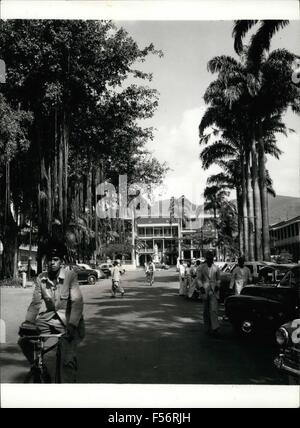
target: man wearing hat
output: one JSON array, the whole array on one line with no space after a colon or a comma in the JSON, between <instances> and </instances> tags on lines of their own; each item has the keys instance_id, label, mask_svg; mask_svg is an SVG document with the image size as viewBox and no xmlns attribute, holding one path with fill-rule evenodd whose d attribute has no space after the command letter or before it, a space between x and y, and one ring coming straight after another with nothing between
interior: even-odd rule
<instances>
[{"instance_id":1,"label":"man wearing hat","mask_svg":"<svg viewBox=\"0 0 300 428\"><path fill-rule=\"evenodd\" d=\"M67 251L63 245L54 243L49 246L46 256L48 264L47 271L43 272L38 276L32 299L26 314L26 320L21 327L26 327L33 324L44 334L51 334L66 333L62 337L60 343L62 355L62 362L61 377L62 383L72 383L76 382L77 363L77 345L84 336L83 305L83 300L81 292L77 282L77 277L74 271L62 266ZM30 363L33 364L33 344L24 337L18 342L24 354ZM46 309L43 313L40 313L41 306L44 301Z\"/></svg>"},{"instance_id":2,"label":"man wearing hat","mask_svg":"<svg viewBox=\"0 0 300 428\"><path fill-rule=\"evenodd\" d=\"M204 310L203 315L204 321L204 325L206 332L217 336L219 330L218 311L218 304L220 284L220 271L218 267L213 263L214 260L213 253L209 251L206 254L206 258L205 262L201 264L197 270L197 275L199 287L204 303Z\"/></svg>"}]
</instances>

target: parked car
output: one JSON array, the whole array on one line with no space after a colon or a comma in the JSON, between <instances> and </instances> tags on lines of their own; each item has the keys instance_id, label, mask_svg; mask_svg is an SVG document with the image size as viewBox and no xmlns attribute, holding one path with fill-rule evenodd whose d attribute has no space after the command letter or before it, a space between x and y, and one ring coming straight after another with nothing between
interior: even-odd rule
<instances>
[{"instance_id":1,"label":"parked car","mask_svg":"<svg viewBox=\"0 0 300 428\"><path fill-rule=\"evenodd\" d=\"M81 263L77 263L77 267L78 266L86 270L92 270L96 271L97 275L97 279L102 279L106 278L106 274L99 268L94 268L87 264Z\"/></svg>"},{"instance_id":2,"label":"parked car","mask_svg":"<svg viewBox=\"0 0 300 428\"><path fill-rule=\"evenodd\" d=\"M113 267L114 267L112 263L101 263L99 267L106 275L107 277L111 276L111 274ZM123 265L119 266L120 273L123 274L125 273L125 268L124 268L121 266Z\"/></svg>"},{"instance_id":3,"label":"parked car","mask_svg":"<svg viewBox=\"0 0 300 428\"><path fill-rule=\"evenodd\" d=\"M282 325L276 332L276 340L280 348L279 355L274 359L274 363L277 369L284 373L288 375L290 385L291 384L300 384L300 319L296 319L292 321Z\"/></svg>"},{"instance_id":4,"label":"parked car","mask_svg":"<svg viewBox=\"0 0 300 428\"><path fill-rule=\"evenodd\" d=\"M282 324L295 318L299 312L300 302L299 303L300 266L296 265L286 273L282 280L276 283L272 284L250 285L243 288L240 295L229 296L225 301L225 312L227 317L237 331L242 335L249 336L254 334L267 328L277 328Z\"/></svg>"},{"instance_id":5,"label":"parked car","mask_svg":"<svg viewBox=\"0 0 300 428\"><path fill-rule=\"evenodd\" d=\"M88 269L81 267L78 265L69 265L70 269L73 269L77 274L78 282L81 283L96 284L97 278L98 276L96 271L92 269Z\"/></svg>"},{"instance_id":6,"label":"parked car","mask_svg":"<svg viewBox=\"0 0 300 428\"><path fill-rule=\"evenodd\" d=\"M295 265L296 264L284 264L270 263L266 263L266 266L262 267L259 272L258 280L258 284L262 283L267 284L273 284L280 281L285 275L288 270L292 269Z\"/></svg>"},{"instance_id":7,"label":"parked car","mask_svg":"<svg viewBox=\"0 0 300 428\"><path fill-rule=\"evenodd\" d=\"M224 302L226 298L235 292L229 288L231 278L233 271L238 264L237 262L228 262L228 264L224 265L221 271L220 295L220 302ZM255 284L258 282L259 274L260 270L267 264L264 262L255 261L251 262L245 262L245 266L249 268L252 276L252 283Z\"/></svg>"},{"instance_id":8,"label":"parked car","mask_svg":"<svg viewBox=\"0 0 300 428\"><path fill-rule=\"evenodd\" d=\"M168 265L164 263L155 262L154 264L156 269L159 270L167 270L169 269L169 265Z\"/></svg>"}]
</instances>

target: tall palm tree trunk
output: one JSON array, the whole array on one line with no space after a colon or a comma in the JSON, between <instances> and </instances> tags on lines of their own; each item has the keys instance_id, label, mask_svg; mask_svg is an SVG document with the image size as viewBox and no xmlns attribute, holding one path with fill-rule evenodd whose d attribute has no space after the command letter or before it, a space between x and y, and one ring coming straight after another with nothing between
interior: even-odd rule
<instances>
[{"instance_id":1,"label":"tall palm tree trunk","mask_svg":"<svg viewBox=\"0 0 300 428\"><path fill-rule=\"evenodd\" d=\"M242 182L242 202L243 224L243 253L246 260L250 259L249 258L249 234L248 219L247 215L248 211L247 206L247 197L246 176L246 169L244 161L244 156L241 156L241 160Z\"/></svg>"},{"instance_id":2,"label":"tall palm tree trunk","mask_svg":"<svg viewBox=\"0 0 300 428\"><path fill-rule=\"evenodd\" d=\"M261 215L260 204L259 188L258 181L258 173L257 156L255 140L252 140L251 149L252 166L251 171L252 180L253 200L254 219L255 239L255 260L261 260L262 256L261 230L260 229L261 220L260 219Z\"/></svg>"},{"instance_id":3,"label":"tall palm tree trunk","mask_svg":"<svg viewBox=\"0 0 300 428\"><path fill-rule=\"evenodd\" d=\"M263 259L266 261L270 261L271 257L270 248L269 223L268 207L267 192L266 179L265 164L265 160L264 143L261 137L258 143L258 151L259 155L258 157L259 163L258 161L259 169L259 181L260 195L261 205L262 227L263 251Z\"/></svg>"},{"instance_id":4,"label":"tall palm tree trunk","mask_svg":"<svg viewBox=\"0 0 300 428\"><path fill-rule=\"evenodd\" d=\"M244 228L243 219L244 215L243 210L243 200L241 192L241 188L237 185L236 192L237 203L238 219L238 224L239 244L239 251L240 255L245 253L244 252L244 235L243 226Z\"/></svg>"},{"instance_id":5,"label":"tall palm tree trunk","mask_svg":"<svg viewBox=\"0 0 300 428\"><path fill-rule=\"evenodd\" d=\"M253 199L253 195L251 183L250 178L250 159L249 152L246 157L246 163L245 167L246 175L247 200L247 211L248 223L249 245L249 261L254 261L255 259L255 250L254 227L254 218Z\"/></svg>"}]
</instances>

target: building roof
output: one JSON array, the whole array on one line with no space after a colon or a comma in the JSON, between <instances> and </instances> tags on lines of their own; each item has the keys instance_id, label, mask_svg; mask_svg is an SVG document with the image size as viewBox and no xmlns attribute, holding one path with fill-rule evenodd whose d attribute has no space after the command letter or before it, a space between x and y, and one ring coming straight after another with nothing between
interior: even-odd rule
<instances>
[{"instance_id":1,"label":"building roof","mask_svg":"<svg viewBox=\"0 0 300 428\"><path fill-rule=\"evenodd\" d=\"M270 229L274 229L282 227L299 222L300 222L300 216L296 216L296 217L289 219L285 221L283 221L270 225Z\"/></svg>"},{"instance_id":2,"label":"building roof","mask_svg":"<svg viewBox=\"0 0 300 428\"><path fill-rule=\"evenodd\" d=\"M138 218L137 221L136 220L138 226L141 225L152 225L154 226L160 224L171 226L169 217L144 217L142 218ZM173 227L174 226L178 225L178 219L174 219L174 220L172 223Z\"/></svg>"}]
</instances>

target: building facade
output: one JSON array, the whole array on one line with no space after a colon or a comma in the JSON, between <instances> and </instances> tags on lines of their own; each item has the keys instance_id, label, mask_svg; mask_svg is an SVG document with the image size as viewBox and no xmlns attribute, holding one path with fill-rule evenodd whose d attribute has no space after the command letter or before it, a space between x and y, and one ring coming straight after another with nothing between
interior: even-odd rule
<instances>
[{"instance_id":1,"label":"building facade","mask_svg":"<svg viewBox=\"0 0 300 428\"><path fill-rule=\"evenodd\" d=\"M300 259L300 216L271 225L270 228L270 235L272 255L276 255L282 252L286 252L290 253L293 257L293 262L298 262Z\"/></svg>"},{"instance_id":2,"label":"building facade","mask_svg":"<svg viewBox=\"0 0 300 428\"><path fill-rule=\"evenodd\" d=\"M136 266L142 266L151 259L155 262L163 262L170 265L175 265L178 257L185 259L201 258L208 249L213 250L212 245L202 245L200 249L198 242L193 242L193 234L197 234L203 225L203 219L193 218L184 221L176 217L171 223L169 217L144 217L136 220L135 236L136 262Z\"/></svg>"}]
</instances>

